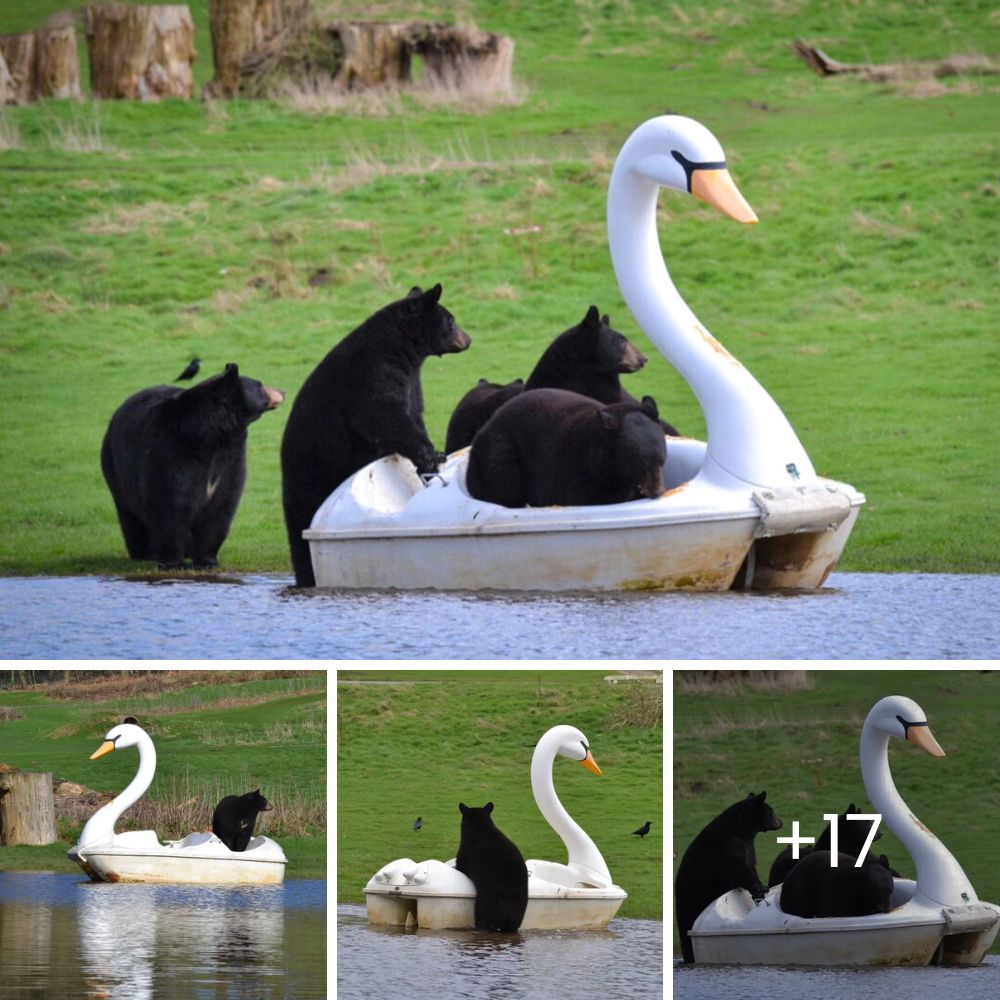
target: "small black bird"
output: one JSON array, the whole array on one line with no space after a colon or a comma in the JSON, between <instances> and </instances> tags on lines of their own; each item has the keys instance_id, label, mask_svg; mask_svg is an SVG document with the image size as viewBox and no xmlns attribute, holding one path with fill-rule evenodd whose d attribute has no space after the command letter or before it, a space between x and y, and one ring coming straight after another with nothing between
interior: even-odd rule
<instances>
[{"instance_id":1,"label":"small black bird","mask_svg":"<svg viewBox=\"0 0 1000 1000\"><path fill-rule=\"evenodd\" d=\"M642 839L648 833L651 827L651 822L647 821L644 825L635 831L632 832L632 835L639 835Z\"/></svg>"},{"instance_id":2,"label":"small black bird","mask_svg":"<svg viewBox=\"0 0 1000 1000\"><path fill-rule=\"evenodd\" d=\"M175 382L189 380L193 378L198 372L200 368L200 359L195 357L179 376L174 380Z\"/></svg>"},{"instance_id":3,"label":"small black bird","mask_svg":"<svg viewBox=\"0 0 1000 1000\"><path fill-rule=\"evenodd\" d=\"M412 827L414 831L419 831L423 824L422 818L418 817L414 822Z\"/></svg>"}]
</instances>

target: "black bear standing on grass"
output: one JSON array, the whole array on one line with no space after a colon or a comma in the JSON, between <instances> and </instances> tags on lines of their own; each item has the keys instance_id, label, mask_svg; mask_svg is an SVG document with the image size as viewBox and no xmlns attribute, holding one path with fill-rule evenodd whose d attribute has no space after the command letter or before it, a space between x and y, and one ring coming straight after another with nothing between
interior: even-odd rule
<instances>
[{"instance_id":1,"label":"black bear standing on grass","mask_svg":"<svg viewBox=\"0 0 1000 1000\"><path fill-rule=\"evenodd\" d=\"M781 887L779 905L783 912L805 918L862 916L890 912L894 882L890 870L878 859L868 855L860 868L854 867L856 858L844 853L838 853L838 867L831 867L831 852L827 850L814 850L806 857L800 860L788 874Z\"/></svg>"},{"instance_id":2,"label":"black bear standing on grass","mask_svg":"<svg viewBox=\"0 0 1000 1000\"><path fill-rule=\"evenodd\" d=\"M762 899L767 892L757 875L754 839L757 833L780 829L783 823L766 802L765 790L758 795L751 793L744 799L730 806L712 821L695 837L682 858L675 882L677 919L684 960L693 963L694 955L688 931L706 906L733 888L745 888L756 901Z\"/></svg>"},{"instance_id":3,"label":"black bear standing on grass","mask_svg":"<svg viewBox=\"0 0 1000 1000\"><path fill-rule=\"evenodd\" d=\"M471 448L466 473L466 486L471 497L508 507L607 504L660 496L663 491L663 467L666 455L664 434L656 422L656 406L648 396L639 404L621 403L608 406L576 393L555 389L538 389L525 392L504 404L478 433Z\"/></svg>"},{"instance_id":4,"label":"black bear standing on grass","mask_svg":"<svg viewBox=\"0 0 1000 1000\"><path fill-rule=\"evenodd\" d=\"M297 395L284 432L281 449L284 511L296 583L300 587L315 586L309 547L302 534L327 496L353 473L378 458L397 453L411 460L419 473L433 473L444 456L431 443L424 424L420 368L427 356L464 351L472 341L456 324L453 315L440 305L441 284L425 292L416 287L403 299L382 308L339 342L310 374Z\"/></svg>"},{"instance_id":5,"label":"black bear standing on grass","mask_svg":"<svg viewBox=\"0 0 1000 1000\"><path fill-rule=\"evenodd\" d=\"M236 364L228 364L223 372L186 389L165 385L145 389L128 398L113 414L101 450L101 467L114 501L129 558L155 560L164 568L183 567L189 557L196 568L217 566L217 552L225 540L245 485L247 426L283 401L284 393L240 374Z\"/></svg>"},{"instance_id":6,"label":"black bear standing on grass","mask_svg":"<svg viewBox=\"0 0 1000 1000\"><path fill-rule=\"evenodd\" d=\"M483 807L468 807L462 802L459 806L462 815L460 844L456 859L456 869L469 877L476 887L475 910L475 929L510 933L516 932L523 921L528 899L528 876L524 858L516 845L496 827L491 817L493 803L489 802Z\"/></svg>"},{"instance_id":7,"label":"black bear standing on grass","mask_svg":"<svg viewBox=\"0 0 1000 1000\"><path fill-rule=\"evenodd\" d=\"M555 388L575 392L603 403L639 403L621 386L620 375L639 371L646 363L646 359L624 335L611 328L608 315L599 316L597 305L591 305L583 320L556 337L543 353L523 386L518 380L503 386L482 381L459 401L449 423L445 450L450 453L470 444L476 432L504 402L521 392L541 388ZM676 436L678 432L673 426L661 421L665 433Z\"/></svg>"},{"instance_id":8,"label":"black bear standing on grass","mask_svg":"<svg viewBox=\"0 0 1000 1000\"><path fill-rule=\"evenodd\" d=\"M255 824L258 813L272 810L274 806L264 798L258 789L240 796L232 795L224 797L217 806L213 814L212 831L231 851L240 852L245 851L253 834Z\"/></svg>"}]
</instances>

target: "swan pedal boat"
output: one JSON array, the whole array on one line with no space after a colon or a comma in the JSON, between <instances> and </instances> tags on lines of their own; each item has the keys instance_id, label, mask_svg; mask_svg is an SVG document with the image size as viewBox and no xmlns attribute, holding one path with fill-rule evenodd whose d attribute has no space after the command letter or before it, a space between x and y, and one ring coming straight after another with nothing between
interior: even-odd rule
<instances>
[{"instance_id":1,"label":"swan pedal boat","mask_svg":"<svg viewBox=\"0 0 1000 1000\"><path fill-rule=\"evenodd\" d=\"M246 850L236 853L211 832L194 832L179 840L161 842L153 830L116 833L114 827L121 813L141 798L152 782L156 765L155 747L147 733L138 725L125 723L109 730L102 746L91 756L92 760L115 750L133 746L138 748L140 764L134 779L116 798L95 812L83 828L78 843L66 853L68 858L78 864L91 879L98 882L275 885L283 882L287 860L282 849L276 842L265 836L252 836Z\"/></svg>"},{"instance_id":2,"label":"swan pedal boat","mask_svg":"<svg viewBox=\"0 0 1000 1000\"><path fill-rule=\"evenodd\" d=\"M668 437L662 496L612 505L510 509L472 498L464 485L468 448L452 454L433 477L420 477L411 461L396 454L376 460L340 484L321 505L303 536L309 543L318 588L480 590L643 590L808 589L821 587L838 560L866 497L850 485L819 476L781 409L753 376L701 324L672 283L660 247L655 209L661 186L693 195L741 223L758 221L729 175L721 145L703 125L689 118L669 114L649 120L634 131L618 155L609 184L607 219L611 256L623 298L651 342L692 388L706 417L707 441Z\"/></svg>"},{"instance_id":3,"label":"swan pedal boat","mask_svg":"<svg viewBox=\"0 0 1000 1000\"><path fill-rule=\"evenodd\" d=\"M585 736L575 727L561 725L548 730L537 743L531 762L532 792L540 811L565 844L569 857L566 865L535 859L527 860L528 880L528 904L520 929L595 929L607 926L627 897L626 891L613 883L605 862L593 841L568 814L555 794L551 771L556 755L578 760L594 773L600 775ZM430 929L474 929L475 884L455 868L455 858L445 862L433 860L417 862L405 857L383 866L364 887L369 924Z\"/></svg>"},{"instance_id":4,"label":"swan pedal boat","mask_svg":"<svg viewBox=\"0 0 1000 1000\"><path fill-rule=\"evenodd\" d=\"M910 853L917 869L917 880L895 878L889 913L850 917L804 918L784 913L780 907L780 885L772 887L759 905L744 888L733 890L718 898L699 915L689 932L696 963L713 964L816 965L973 965L981 963L1000 930L1000 906L980 900L953 854L910 811L894 786L888 764L888 738L903 738L935 756L945 755L928 728L924 711L910 699L892 695L875 703L864 724L861 741L862 774L869 800Z\"/></svg>"}]
</instances>

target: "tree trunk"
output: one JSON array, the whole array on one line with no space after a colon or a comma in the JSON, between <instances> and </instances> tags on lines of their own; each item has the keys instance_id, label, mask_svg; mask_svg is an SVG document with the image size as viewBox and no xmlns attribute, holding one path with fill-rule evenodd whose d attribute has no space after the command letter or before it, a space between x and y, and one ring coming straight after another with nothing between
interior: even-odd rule
<instances>
[{"instance_id":1,"label":"tree trunk","mask_svg":"<svg viewBox=\"0 0 1000 1000\"><path fill-rule=\"evenodd\" d=\"M256 75L255 70L267 56L289 47L303 37L305 28L312 18L312 0L208 0L214 67L214 78L204 89L205 96L211 98L232 98L246 93L248 81ZM250 93L256 93L251 80Z\"/></svg>"},{"instance_id":2,"label":"tree trunk","mask_svg":"<svg viewBox=\"0 0 1000 1000\"><path fill-rule=\"evenodd\" d=\"M6 772L0 775L0 845L9 846L22 844L41 845L53 843L56 838L52 775L48 773Z\"/></svg>"},{"instance_id":3,"label":"tree trunk","mask_svg":"<svg viewBox=\"0 0 1000 1000\"><path fill-rule=\"evenodd\" d=\"M75 26L72 22L59 25L51 24L36 31L36 93L38 98L52 97L77 99L81 97L79 73L79 60Z\"/></svg>"},{"instance_id":4,"label":"tree trunk","mask_svg":"<svg viewBox=\"0 0 1000 1000\"><path fill-rule=\"evenodd\" d=\"M126 6L115 2L84 7L85 26L90 64L90 83L93 96L103 99L124 99L157 100L166 97L191 98L193 94L194 29L189 9L183 5L157 6Z\"/></svg>"}]
</instances>

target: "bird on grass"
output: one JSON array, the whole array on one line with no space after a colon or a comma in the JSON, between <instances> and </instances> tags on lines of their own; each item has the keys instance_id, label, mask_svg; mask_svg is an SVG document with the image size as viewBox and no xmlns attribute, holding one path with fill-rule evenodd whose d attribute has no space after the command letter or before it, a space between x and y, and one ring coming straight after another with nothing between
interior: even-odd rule
<instances>
[{"instance_id":1,"label":"bird on grass","mask_svg":"<svg viewBox=\"0 0 1000 1000\"><path fill-rule=\"evenodd\" d=\"M643 838L650 830L651 826L651 822L647 821L643 826L636 830L632 832L632 835L637 835Z\"/></svg>"},{"instance_id":2,"label":"bird on grass","mask_svg":"<svg viewBox=\"0 0 1000 1000\"><path fill-rule=\"evenodd\" d=\"M176 382L190 380L197 374L200 368L200 358L194 358L174 381Z\"/></svg>"},{"instance_id":3,"label":"bird on grass","mask_svg":"<svg viewBox=\"0 0 1000 1000\"><path fill-rule=\"evenodd\" d=\"M422 817L418 817L414 822L412 827L414 831L419 831L423 824Z\"/></svg>"}]
</instances>

